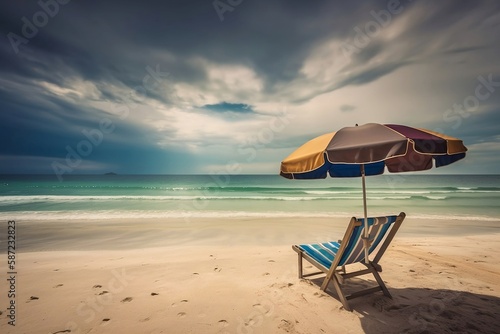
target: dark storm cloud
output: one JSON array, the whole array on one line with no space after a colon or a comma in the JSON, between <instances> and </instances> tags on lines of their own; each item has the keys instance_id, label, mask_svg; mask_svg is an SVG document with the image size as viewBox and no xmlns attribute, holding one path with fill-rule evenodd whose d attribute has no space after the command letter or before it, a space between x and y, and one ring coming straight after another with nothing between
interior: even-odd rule
<instances>
[{"instance_id":1,"label":"dark storm cloud","mask_svg":"<svg viewBox=\"0 0 500 334\"><path fill-rule=\"evenodd\" d=\"M356 45L359 30L364 31L367 23L376 22L372 12L380 14L389 10L388 1L353 2L341 1L243 1L223 14L223 21L211 0L185 1L117 1L43 0L3 2L0 6L0 127L2 133L0 156L36 156L64 158L67 145L74 145L82 140L82 129L94 129L102 118L110 117L117 128L92 155L92 160L129 165L131 172L141 164L130 163L131 156L152 157L163 152L160 144L162 137L173 138L179 130L168 119L160 130L150 127L162 115L155 111L146 112L139 107L146 98L156 101L163 106L221 113L228 111L253 116L256 112L247 90L237 91L239 86L216 88L220 90L234 90L235 99L208 100L190 105L174 86L181 84L190 85L186 90L200 90L195 95L209 95L217 78L209 77L210 65L242 66L252 71L262 84L257 97L262 101L282 99L288 103L300 105L322 94L348 86L366 85L412 64L421 63L437 54L475 54L482 52L494 54L497 47L476 39L464 40L463 30L449 32L449 28L463 21L471 31L484 24L484 34L494 36L499 30L488 21L498 13L500 5L496 2L480 1L404 1L398 2L399 13L390 15L391 23L419 6L427 10L409 22L399 36L392 39L370 37L364 46ZM342 41L357 49L346 59L341 60L339 70L350 74L341 78L334 76L325 82L305 77L301 70L313 51L330 40ZM130 117L121 118L113 114L119 107L130 110ZM170 151L166 154L181 160L182 153ZM300 82L296 89L284 90L291 82ZM438 51L431 48L441 39L445 40ZM171 166L176 159L168 159L158 165ZM470 121L470 126L481 126L488 122L482 119L479 125ZM48 10L46 23L37 25ZM340 111L350 111L352 106L342 105ZM184 160L193 159L185 153ZM149 124L139 123L146 118ZM108 107L99 106L106 101Z\"/></svg>"},{"instance_id":2,"label":"dark storm cloud","mask_svg":"<svg viewBox=\"0 0 500 334\"><path fill-rule=\"evenodd\" d=\"M224 21L220 22L211 1L128 2L85 2L73 0L67 4L59 6L59 12L27 43L19 46L21 56L7 51L4 47L0 56L4 61L2 70L36 78L43 76L47 80L61 84L66 75L78 75L87 80L98 81L117 80L132 88L141 84L146 66L161 63L177 81L197 82L205 79L204 70L184 61L188 57L200 55L216 63L249 65L265 80L266 88L272 91L274 84L295 79L311 47L334 36L353 40L356 36L353 28L374 20L369 11L385 10L388 2L382 1L361 5L316 1L312 3L300 1L254 2L243 2L231 12L226 12ZM423 17L419 29L441 29L472 9L472 5L468 3L457 5L452 1L441 6L437 12ZM41 8L35 5L28 6L23 2L9 5L9 9L4 11L2 31L15 33L22 37L23 17L30 19ZM405 64L405 62L394 62L380 71L370 70L342 84L363 82L363 77L369 82ZM386 47L382 44L373 42L355 55L353 66L373 58ZM31 61L31 66L19 64L30 60L22 58L25 53L40 61ZM162 51L174 54L171 59L160 56ZM399 9L408 11L409 4L403 1ZM56 66L58 62L66 67L60 69ZM50 70L56 73L45 73Z\"/></svg>"},{"instance_id":3,"label":"dark storm cloud","mask_svg":"<svg viewBox=\"0 0 500 334\"><path fill-rule=\"evenodd\" d=\"M155 52L165 51L175 53L175 59L161 61L178 80L196 81L204 78L203 71L182 62L183 58L201 55L210 60L220 63L241 63L251 66L271 83L281 80L290 80L296 75L309 48L319 41L345 29L344 24L348 21L347 17L357 11L354 5L332 5L325 1L306 3L302 1L255 2L243 3L232 12L226 13L226 21L220 22L211 1L125 2L118 1L96 2L84 2L74 0L59 8L58 14L53 18L26 44L19 45L20 53L33 53L38 58L58 59L87 80L106 80L113 76L131 88L141 83L143 68L154 61ZM33 13L42 10L36 5L27 6L23 2L14 4L2 15L10 18L4 21L3 31L15 33L22 37L22 17L32 18ZM9 61L16 63L20 60L11 52ZM36 76L39 71L32 71L31 75ZM44 68L43 64L38 64L38 68Z\"/></svg>"},{"instance_id":4,"label":"dark storm cloud","mask_svg":"<svg viewBox=\"0 0 500 334\"><path fill-rule=\"evenodd\" d=\"M221 112L226 112L247 113L252 113L253 111L251 106L246 104L239 103L235 103L221 102L223 103L204 105L202 108L206 109L210 111Z\"/></svg>"}]
</instances>

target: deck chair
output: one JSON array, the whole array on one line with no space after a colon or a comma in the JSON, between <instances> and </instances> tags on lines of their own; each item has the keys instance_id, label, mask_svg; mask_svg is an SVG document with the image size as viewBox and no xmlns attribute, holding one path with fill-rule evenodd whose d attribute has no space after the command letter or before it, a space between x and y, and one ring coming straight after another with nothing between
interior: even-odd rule
<instances>
[{"instance_id":1,"label":"deck chair","mask_svg":"<svg viewBox=\"0 0 500 334\"><path fill-rule=\"evenodd\" d=\"M292 249L298 253L298 268L299 278L307 277L324 273L326 276L321 287L322 292L326 290L331 281L341 302L346 310L352 311L347 300L375 292L382 291L387 297L392 297L379 274L382 270L379 261L388 247L405 217L405 213L401 212L398 216L373 217L368 219L370 246L369 253L374 255L369 257L369 263L365 263L365 255L363 244L364 219L352 217L342 241L336 242L330 242L311 244L292 245ZM368 274L373 274L378 286L345 295L341 287L345 279ZM307 274L303 273L303 258L322 271ZM347 273L346 266L355 263L363 263L368 268Z\"/></svg>"}]
</instances>

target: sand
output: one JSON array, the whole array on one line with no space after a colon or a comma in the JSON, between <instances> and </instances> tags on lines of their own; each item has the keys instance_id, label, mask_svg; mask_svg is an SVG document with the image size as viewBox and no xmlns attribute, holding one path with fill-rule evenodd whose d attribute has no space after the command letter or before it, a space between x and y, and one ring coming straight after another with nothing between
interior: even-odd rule
<instances>
[{"instance_id":1,"label":"sand","mask_svg":"<svg viewBox=\"0 0 500 334\"><path fill-rule=\"evenodd\" d=\"M293 243L322 241L341 238L348 220L334 219L267 219L246 218L224 219L85 221L52 221L16 222L16 313L15 326L9 326L6 241L6 225L2 225L1 239L0 333L497 333L500 326L500 263L497 252L500 239L500 222L449 221L445 220L430 221L414 220L408 217L381 262L383 269L382 276L394 298L390 299L378 293L352 300L353 312L345 311L334 291L320 292L321 279L303 280L297 278L297 254L290 249ZM346 281L348 289L369 286L373 282L366 276Z\"/></svg>"}]
</instances>

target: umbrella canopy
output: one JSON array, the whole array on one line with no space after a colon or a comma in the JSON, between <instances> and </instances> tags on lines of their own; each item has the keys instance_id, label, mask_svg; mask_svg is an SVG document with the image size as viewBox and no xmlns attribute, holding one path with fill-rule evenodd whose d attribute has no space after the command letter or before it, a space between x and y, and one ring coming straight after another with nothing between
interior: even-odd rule
<instances>
[{"instance_id":1,"label":"umbrella canopy","mask_svg":"<svg viewBox=\"0 0 500 334\"><path fill-rule=\"evenodd\" d=\"M365 175L376 175L384 173L384 166L390 173L426 170L433 167L432 159L437 167L444 166L464 158L467 149L459 139L425 129L419 129L401 125L369 123L361 126L343 128L336 132L328 133L313 139L304 144L282 161L280 174L286 178L301 179L307 179L326 178L327 174L333 177L352 177L361 176L361 165L364 165Z\"/></svg>"},{"instance_id":2,"label":"umbrella canopy","mask_svg":"<svg viewBox=\"0 0 500 334\"><path fill-rule=\"evenodd\" d=\"M384 173L385 167L391 173L427 170L433 168L433 159L436 167L445 166L464 158L467 150L462 141L456 138L428 130L393 124L380 124L370 123L360 126L342 128L336 132L328 133L315 138L302 145L281 162L280 175L290 179L311 179L326 178L327 174L333 177L362 177L364 215L365 221L364 235L365 251L365 260L368 264L368 249L371 242L368 234L365 175L378 175Z\"/></svg>"}]
</instances>

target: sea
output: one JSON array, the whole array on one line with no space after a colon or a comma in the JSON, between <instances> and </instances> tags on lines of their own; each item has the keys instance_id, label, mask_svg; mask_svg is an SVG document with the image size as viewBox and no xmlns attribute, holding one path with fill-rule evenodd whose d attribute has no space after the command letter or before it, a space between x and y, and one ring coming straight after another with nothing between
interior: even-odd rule
<instances>
[{"instance_id":1,"label":"sea","mask_svg":"<svg viewBox=\"0 0 500 334\"><path fill-rule=\"evenodd\" d=\"M139 219L200 218L267 217L363 217L362 182L360 178L330 178L315 180L289 180L276 175L238 175L214 174L210 175L65 175L62 182L53 175L0 175L0 220L32 221L51 220L80 220L93 219L102 220L130 218ZM385 174L366 178L368 216L396 214L403 210L410 217L417 219L444 219L494 221L500 222L500 175Z\"/></svg>"}]
</instances>

